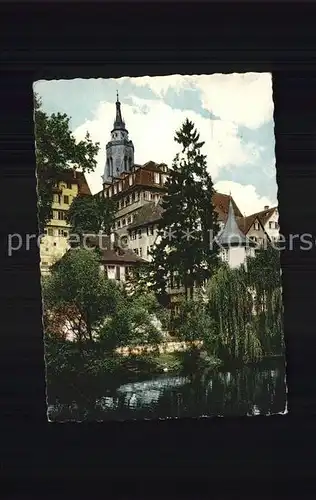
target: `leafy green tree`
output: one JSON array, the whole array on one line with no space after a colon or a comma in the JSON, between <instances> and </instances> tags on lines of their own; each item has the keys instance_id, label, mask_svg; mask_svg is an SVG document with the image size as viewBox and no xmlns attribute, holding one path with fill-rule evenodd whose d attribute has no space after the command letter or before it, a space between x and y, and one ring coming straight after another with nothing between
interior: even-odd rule
<instances>
[{"instance_id":1,"label":"leafy green tree","mask_svg":"<svg viewBox=\"0 0 316 500\"><path fill-rule=\"evenodd\" d=\"M100 335L100 339L107 350L112 350L117 347L127 347L131 349L138 345L156 347L162 338L162 333L157 320L163 320L163 313L153 293L137 293L133 295L122 295L119 305L116 309L116 312L104 326Z\"/></svg>"},{"instance_id":2,"label":"leafy green tree","mask_svg":"<svg viewBox=\"0 0 316 500\"><path fill-rule=\"evenodd\" d=\"M211 350L213 341L215 327L213 318L212 318L207 309L206 304L204 304L195 300L188 300L182 302L180 305L180 313L175 319L175 329L179 340L193 343L201 341L208 352Z\"/></svg>"},{"instance_id":3,"label":"leafy green tree","mask_svg":"<svg viewBox=\"0 0 316 500\"><path fill-rule=\"evenodd\" d=\"M79 342L82 342L86 335L90 341L92 341L94 332L99 330L104 323L105 319L117 312L116 311L120 300L121 291L116 283L108 279L101 271L98 256L93 250L81 248L69 251L55 266L52 271L50 276L45 279L43 285L43 289L44 307L47 311L49 321L50 316L59 311L63 308L71 311L73 315L73 322L76 321L78 338Z\"/></svg>"},{"instance_id":4,"label":"leafy green tree","mask_svg":"<svg viewBox=\"0 0 316 500\"><path fill-rule=\"evenodd\" d=\"M114 202L110 199L89 195L85 195L83 196L77 196L73 201L66 215L66 219L71 227L71 231L80 237L87 233L96 235L102 232L108 235L113 224L116 207Z\"/></svg>"},{"instance_id":5,"label":"leafy green tree","mask_svg":"<svg viewBox=\"0 0 316 500\"><path fill-rule=\"evenodd\" d=\"M193 123L187 119L175 136L175 140L181 147L181 152L177 154L174 160L169 178L166 183L167 194L162 199L163 214L158 224L159 238L153 252L153 260L149 268L150 279L153 283L152 288L158 296L165 296L167 280L176 274L184 286L187 297L193 297L193 286L198 287L211 277L218 262L218 248L213 239L219 229L217 218L212 202L214 191L212 180L207 170L206 156L201 153L201 149L204 145Z\"/></svg>"},{"instance_id":6,"label":"leafy green tree","mask_svg":"<svg viewBox=\"0 0 316 500\"><path fill-rule=\"evenodd\" d=\"M255 258L247 258L247 271L246 276L249 289L252 290L254 301L254 321L256 325L258 335L264 348L266 354L281 354L284 347L283 340L283 309L281 280L280 251L270 244L265 248L258 249Z\"/></svg>"},{"instance_id":7,"label":"leafy green tree","mask_svg":"<svg viewBox=\"0 0 316 500\"><path fill-rule=\"evenodd\" d=\"M42 110L42 103L38 95L34 94L35 146L37 167L38 191L38 212L39 216L40 232L43 232L44 227L52 217L52 211L53 189L54 185L60 178L61 174L74 168L81 170L83 172L92 172L96 166L96 156L99 150L99 143L92 143L88 131L84 140L77 143L70 129L70 118L65 114L58 113L49 115Z\"/></svg>"},{"instance_id":8,"label":"leafy green tree","mask_svg":"<svg viewBox=\"0 0 316 500\"><path fill-rule=\"evenodd\" d=\"M263 353L262 346L255 327L253 312L253 298L247 280L247 276L244 269L230 269L227 264L222 264L207 286L209 297L208 310L215 322L215 340L214 345L216 355L221 359L228 361L236 360L245 362L259 360Z\"/></svg>"}]
</instances>

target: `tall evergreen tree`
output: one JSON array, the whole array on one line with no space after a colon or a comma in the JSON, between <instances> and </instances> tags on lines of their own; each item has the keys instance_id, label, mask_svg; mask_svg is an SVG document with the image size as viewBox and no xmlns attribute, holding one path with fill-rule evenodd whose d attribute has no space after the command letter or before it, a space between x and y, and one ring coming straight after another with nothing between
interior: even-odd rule
<instances>
[{"instance_id":1,"label":"tall evergreen tree","mask_svg":"<svg viewBox=\"0 0 316 500\"><path fill-rule=\"evenodd\" d=\"M213 240L219 229L217 218L212 202L214 191L212 180L207 168L206 156L200 152L204 144L192 122L187 119L175 136L175 140L181 147L181 152L177 154L173 162L171 172L166 184L167 193L162 200L163 213L158 225L159 240L152 254L153 260L149 267L150 277L153 289L158 296L162 297L166 295L167 280L175 278L185 286L186 297L193 297L193 287L202 285L205 280L211 277L214 269L218 262L218 247Z\"/></svg>"}]
</instances>

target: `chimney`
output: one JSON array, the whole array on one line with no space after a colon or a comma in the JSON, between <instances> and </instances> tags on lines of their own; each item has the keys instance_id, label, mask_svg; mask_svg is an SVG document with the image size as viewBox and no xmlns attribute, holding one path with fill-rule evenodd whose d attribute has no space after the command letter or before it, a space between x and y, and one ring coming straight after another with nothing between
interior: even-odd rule
<instances>
[{"instance_id":1,"label":"chimney","mask_svg":"<svg viewBox=\"0 0 316 500\"><path fill-rule=\"evenodd\" d=\"M264 205L264 210L268 210L269 208L270 207L266 205L265 207Z\"/></svg>"}]
</instances>

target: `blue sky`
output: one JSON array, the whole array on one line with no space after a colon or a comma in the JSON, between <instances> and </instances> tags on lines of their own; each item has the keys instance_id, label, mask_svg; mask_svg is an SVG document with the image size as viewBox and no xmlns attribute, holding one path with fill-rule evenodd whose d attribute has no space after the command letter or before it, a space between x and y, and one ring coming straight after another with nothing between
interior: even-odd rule
<instances>
[{"instance_id":1,"label":"blue sky","mask_svg":"<svg viewBox=\"0 0 316 500\"><path fill-rule=\"evenodd\" d=\"M163 77L120 78L116 80L88 79L41 81L34 83L34 90L40 95L46 113L63 112L71 117L71 126L76 139L81 140L88 129L93 140L99 141L101 148L97 158L98 164L94 173L87 176L90 187L93 193L101 190L105 158L105 146L109 139L115 115L116 90L119 91L123 117L135 148L135 162L141 164L151 160L171 164L173 158L178 151L178 146L173 139L175 131L179 129L187 117L194 122L205 144L202 151L207 155L208 166L216 189L221 192L231 193L242 212L249 214L277 203L277 191L274 150L275 144L273 114L272 79L269 73L247 73L243 74L224 74L190 76L174 75Z\"/></svg>"}]
</instances>

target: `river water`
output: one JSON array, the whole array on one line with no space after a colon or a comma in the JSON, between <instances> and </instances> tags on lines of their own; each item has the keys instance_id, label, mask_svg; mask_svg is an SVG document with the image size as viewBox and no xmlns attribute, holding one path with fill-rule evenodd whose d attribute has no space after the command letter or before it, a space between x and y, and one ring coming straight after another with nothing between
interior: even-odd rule
<instances>
[{"instance_id":1,"label":"river water","mask_svg":"<svg viewBox=\"0 0 316 500\"><path fill-rule=\"evenodd\" d=\"M284 412L286 407L286 390L284 361L274 360L258 365L244 367L240 369L221 371L214 370L198 375L187 375L165 374L124 384L111 391L104 388L103 393L87 395L76 395L75 400L70 393L63 393L63 397L56 397L53 401L49 401L48 410L49 421L120 420L148 419L215 416L268 415Z\"/></svg>"}]
</instances>

